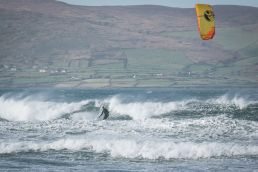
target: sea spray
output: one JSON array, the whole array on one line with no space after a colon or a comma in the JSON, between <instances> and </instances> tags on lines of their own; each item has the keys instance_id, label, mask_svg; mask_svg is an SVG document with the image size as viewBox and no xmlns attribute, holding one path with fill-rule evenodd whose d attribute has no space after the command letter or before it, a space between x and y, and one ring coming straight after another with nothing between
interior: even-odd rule
<instances>
[{"instance_id":1,"label":"sea spray","mask_svg":"<svg viewBox=\"0 0 258 172\"><path fill-rule=\"evenodd\" d=\"M154 116L165 114L175 110L182 109L190 102L195 101L191 99L184 101L164 102L135 102L125 103L121 102L119 98L115 96L109 100L109 107L112 112L118 114L128 115L130 116L134 119L143 119L148 118Z\"/></svg>"},{"instance_id":2,"label":"sea spray","mask_svg":"<svg viewBox=\"0 0 258 172\"><path fill-rule=\"evenodd\" d=\"M233 105L234 106L242 110L252 104L256 104L258 102L248 100L242 97L236 96L231 97L226 94L218 97L205 100L199 100L195 98L191 98L180 100L162 102L160 101L137 101L123 102L124 97L115 95L105 99L87 99L79 101L69 102L57 102L52 100L48 100L47 96L42 96L39 94L35 95L13 94L8 94L0 96L0 118L11 121L40 121L53 120L61 117L67 114L71 116L75 115L74 119L78 119L81 118L90 120L94 119L94 116L98 115L99 108L103 105L107 106L111 113L111 117L128 116L135 120L144 119L168 114L175 111L192 110L198 111L202 110L208 113L213 113L217 110L217 113L223 113L223 110L231 110ZM85 106L92 106L90 107L85 109Z\"/></svg>"},{"instance_id":3,"label":"sea spray","mask_svg":"<svg viewBox=\"0 0 258 172\"><path fill-rule=\"evenodd\" d=\"M52 120L62 116L62 115L73 112L80 109L82 106L88 103L88 101L83 101L79 102L69 103L51 102L39 100L35 100L26 97L22 99L0 97L0 117L7 120L12 121L39 121Z\"/></svg>"}]
</instances>

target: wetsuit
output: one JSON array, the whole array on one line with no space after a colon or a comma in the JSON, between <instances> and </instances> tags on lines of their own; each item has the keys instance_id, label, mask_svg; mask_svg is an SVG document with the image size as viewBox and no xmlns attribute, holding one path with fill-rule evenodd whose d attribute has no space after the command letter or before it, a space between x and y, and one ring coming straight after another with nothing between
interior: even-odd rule
<instances>
[{"instance_id":1,"label":"wetsuit","mask_svg":"<svg viewBox=\"0 0 258 172\"><path fill-rule=\"evenodd\" d=\"M103 120L107 119L109 116L109 112L104 106L101 114L99 117L99 118L104 114Z\"/></svg>"}]
</instances>

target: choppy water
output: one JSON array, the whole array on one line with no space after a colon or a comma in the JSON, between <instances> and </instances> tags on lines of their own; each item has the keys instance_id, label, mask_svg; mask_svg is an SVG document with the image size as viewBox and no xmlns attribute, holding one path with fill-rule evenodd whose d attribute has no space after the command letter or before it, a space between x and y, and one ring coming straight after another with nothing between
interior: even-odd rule
<instances>
[{"instance_id":1,"label":"choppy water","mask_svg":"<svg viewBox=\"0 0 258 172\"><path fill-rule=\"evenodd\" d=\"M73 170L84 171L205 171L258 171L258 89L158 89L94 90L55 90L45 89L41 90L29 89L0 90L0 170L7 171L69 171ZM109 119L105 121L98 120L99 108L103 104L109 109L111 114Z\"/></svg>"}]
</instances>

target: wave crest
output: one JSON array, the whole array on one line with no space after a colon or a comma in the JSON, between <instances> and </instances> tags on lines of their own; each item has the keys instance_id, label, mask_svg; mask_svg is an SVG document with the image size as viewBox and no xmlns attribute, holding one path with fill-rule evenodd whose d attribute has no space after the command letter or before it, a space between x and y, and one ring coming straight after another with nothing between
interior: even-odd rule
<instances>
[{"instance_id":1,"label":"wave crest","mask_svg":"<svg viewBox=\"0 0 258 172\"><path fill-rule=\"evenodd\" d=\"M53 102L47 101L35 100L31 97L27 97L20 99L10 98L6 98L4 96L0 97L0 118L11 121L41 121L52 120L60 117L65 114L73 112L80 109L82 106L88 103L88 101L84 101L72 103L63 103Z\"/></svg>"},{"instance_id":2,"label":"wave crest","mask_svg":"<svg viewBox=\"0 0 258 172\"><path fill-rule=\"evenodd\" d=\"M71 119L80 120L94 120L98 114L99 108L102 104L106 104L111 112L112 119L116 118L119 119L125 116L129 116L129 119L140 120L157 116L165 115L176 111L180 113L184 110L188 110L191 116L195 113L199 115L207 112L214 111L221 114L228 112L228 107L238 110L244 109L253 103L256 108L257 105L255 101L250 101L242 97L237 96L231 97L227 95L224 95L217 98L202 100L191 98L183 100L165 102L159 101L135 101L125 102L123 101L126 97L115 96L101 100L82 100L78 102L73 102L69 103L65 102L56 102L43 99L33 95L16 97L18 96L0 96L0 119L12 121L41 121L52 120L63 117L64 115L68 115Z\"/></svg>"},{"instance_id":3,"label":"wave crest","mask_svg":"<svg viewBox=\"0 0 258 172\"><path fill-rule=\"evenodd\" d=\"M178 110L183 108L190 102L194 100L179 101L171 102L136 102L126 103L122 103L118 97L114 97L109 100L109 107L112 112L116 114L127 115L133 118L134 119L144 119L149 117L156 116L168 113L172 111Z\"/></svg>"},{"instance_id":4,"label":"wave crest","mask_svg":"<svg viewBox=\"0 0 258 172\"><path fill-rule=\"evenodd\" d=\"M126 139L91 140L81 139L62 139L52 142L45 143L25 142L21 142L6 144L8 143L0 143L0 153L3 154L13 153L34 151L39 152L43 151L54 150L58 151L66 149L72 151L80 151L84 149L88 149L98 153L109 153L113 157L133 158L156 159L164 158L165 159L193 159L208 158L226 156L226 157L247 155L251 155L258 156L258 146L252 145L241 145L233 143L226 143L206 142L202 143L184 142L179 142L179 143L168 141L141 141Z\"/></svg>"},{"instance_id":5,"label":"wave crest","mask_svg":"<svg viewBox=\"0 0 258 172\"><path fill-rule=\"evenodd\" d=\"M237 96L239 95L234 95L233 97L228 95L229 94L227 94L220 96L220 97L207 100L206 103L218 104L223 105L232 105L236 106L241 109L243 109L250 105L250 104L254 104L257 102L253 101L250 101L243 97Z\"/></svg>"}]
</instances>

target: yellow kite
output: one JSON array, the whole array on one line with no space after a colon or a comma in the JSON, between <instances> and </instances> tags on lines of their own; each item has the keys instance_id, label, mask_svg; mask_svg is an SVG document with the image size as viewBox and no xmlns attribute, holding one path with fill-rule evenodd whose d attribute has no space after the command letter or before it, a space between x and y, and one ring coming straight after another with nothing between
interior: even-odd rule
<instances>
[{"instance_id":1,"label":"yellow kite","mask_svg":"<svg viewBox=\"0 0 258 172\"><path fill-rule=\"evenodd\" d=\"M206 40L208 40L213 38L215 34L215 16L213 10L211 6L207 4L196 4L196 12L198 24L198 28L200 33L201 39Z\"/></svg>"}]
</instances>

